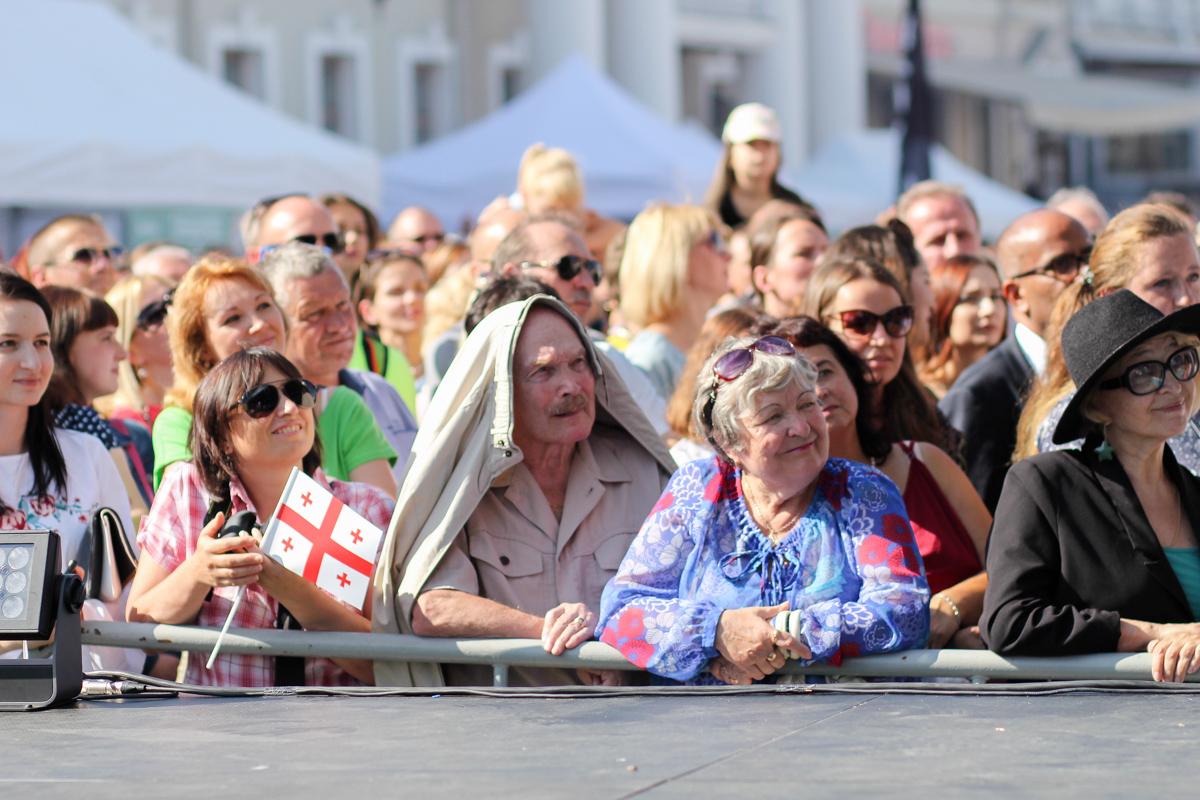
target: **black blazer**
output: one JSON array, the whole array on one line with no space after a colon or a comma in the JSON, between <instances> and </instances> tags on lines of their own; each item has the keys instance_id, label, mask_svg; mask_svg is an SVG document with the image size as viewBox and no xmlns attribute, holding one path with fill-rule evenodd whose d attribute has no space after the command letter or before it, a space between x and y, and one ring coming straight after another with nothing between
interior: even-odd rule
<instances>
[{"instance_id":1,"label":"black blazer","mask_svg":"<svg viewBox=\"0 0 1200 800\"><path fill-rule=\"evenodd\" d=\"M1195 621L1185 594L1158 541L1127 476L1116 457L1100 462L1094 450L1100 438L1090 437L1082 449L1042 453L1012 465L1005 482L988 545L986 563L989 578L980 625L983 639L994 652L1018 655L1060 655L1114 651L1120 638L1120 617L1163 623L1186 623ZM1168 445L1163 458L1167 475L1177 486L1193 530L1200 531L1200 479L1178 465Z\"/></svg>"},{"instance_id":2,"label":"black blazer","mask_svg":"<svg viewBox=\"0 0 1200 800\"><path fill-rule=\"evenodd\" d=\"M1023 409L1025 394L1034 377L1034 371L1018 344L1014 335L1010 335L999 345L962 373L937 405L953 426L965 435L966 473L989 510L994 513L1016 444L1018 419Z\"/></svg>"}]
</instances>

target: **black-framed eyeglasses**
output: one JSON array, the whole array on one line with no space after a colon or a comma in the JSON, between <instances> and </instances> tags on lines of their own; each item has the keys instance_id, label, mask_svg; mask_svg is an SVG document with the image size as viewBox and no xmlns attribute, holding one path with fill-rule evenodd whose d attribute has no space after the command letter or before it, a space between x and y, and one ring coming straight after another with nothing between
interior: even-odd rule
<instances>
[{"instance_id":1,"label":"black-framed eyeglasses","mask_svg":"<svg viewBox=\"0 0 1200 800\"><path fill-rule=\"evenodd\" d=\"M114 245L106 248L85 247L76 249L64 263L48 262L42 266L65 266L76 262L86 268L90 268L103 257L112 264L118 260L125 251L121 246Z\"/></svg>"},{"instance_id":2,"label":"black-framed eyeglasses","mask_svg":"<svg viewBox=\"0 0 1200 800\"><path fill-rule=\"evenodd\" d=\"M730 382L743 375L753 363L754 353L759 351L770 354L791 357L796 355L795 347L787 340L777 336L764 336L746 347L732 350L720 357L713 365L713 379L704 413L705 424L710 428L712 427L712 415L718 389L721 381Z\"/></svg>"},{"instance_id":3,"label":"black-framed eyeglasses","mask_svg":"<svg viewBox=\"0 0 1200 800\"><path fill-rule=\"evenodd\" d=\"M1044 275L1064 283L1068 283L1074 280L1090 259L1092 248L1088 247L1079 252L1061 254L1045 264L1014 276L1013 280L1022 278L1037 274Z\"/></svg>"},{"instance_id":4,"label":"black-framed eyeglasses","mask_svg":"<svg viewBox=\"0 0 1200 800\"><path fill-rule=\"evenodd\" d=\"M596 284L600 283L603 277L603 267L597 260L588 259L568 253L556 261L540 262L523 262L518 265L521 269L534 268L552 268L556 270L559 277L564 281L574 280L582 271L586 270Z\"/></svg>"},{"instance_id":5,"label":"black-framed eyeglasses","mask_svg":"<svg viewBox=\"0 0 1200 800\"><path fill-rule=\"evenodd\" d=\"M314 246L319 246L326 250L330 255L341 255L345 250L345 240L343 234L331 232L322 235L312 234L303 234L292 238L289 242L298 242ZM283 245L266 245L260 248L260 257L281 247Z\"/></svg>"},{"instance_id":6,"label":"black-framed eyeglasses","mask_svg":"<svg viewBox=\"0 0 1200 800\"><path fill-rule=\"evenodd\" d=\"M292 401L298 408L311 409L315 406L317 390L314 384L305 379L287 379L287 380L263 383L245 391L238 402L251 419L259 419L267 417L278 408L281 395Z\"/></svg>"},{"instance_id":7,"label":"black-framed eyeglasses","mask_svg":"<svg viewBox=\"0 0 1200 800\"><path fill-rule=\"evenodd\" d=\"M881 315L862 309L841 311L829 316L838 318L844 332L860 338L869 338L881 322L888 336L892 338L905 338L912 329L914 318L914 307L910 305L902 305L893 308Z\"/></svg>"},{"instance_id":8,"label":"black-framed eyeglasses","mask_svg":"<svg viewBox=\"0 0 1200 800\"><path fill-rule=\"evenodd\" d=\"M158 330L164 323L175 292L173 287L159 300L153 301L142 308L139 312L136 319L136 327L148 333Z\"/></svg>"},{"instance_id":9,"label":"black-framed eyeglasses","mask_svg":"<svg viewBox=\"0 0 1200 800\"><path fill-rule=\"evenodd\" d=\"M1127 368L1121 376L1098 383L1098 389L1109 390L1126 388L1133 394L1138 396L1151 394L1159 390L1163 384L1168 368L1178 381L1183 382L1195 378L1200 368L1200 357L1195 346L1186 346L1172 353L1165 362L1150 360L1134 364Z\"/></svg>"}]
</instances>

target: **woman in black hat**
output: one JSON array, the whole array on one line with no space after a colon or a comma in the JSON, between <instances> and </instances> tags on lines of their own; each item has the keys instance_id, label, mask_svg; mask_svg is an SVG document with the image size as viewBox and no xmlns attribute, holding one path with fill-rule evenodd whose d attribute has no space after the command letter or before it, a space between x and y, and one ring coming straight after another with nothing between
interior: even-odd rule
<instances>
[{"instance_id":1,"label":"woman in black hat","mask_svg":"<svg viewBox=\"0 0 1200 800\"><path fill-rule=\"evenodd\" d=\"M1151 651L1155 679L1181 681L1200 666L1200 580L1200 480L1179 465L1166 442L1184 429L1200 402L1195 379L1200 365L1200 306L1190 306L1166 316L1128 290L1121 290L1086 305L1063 327L1062 348L1070 375L1078 389L1054 430L1055 443L1085 437L1082 448L1043 453L1016 463L1008 474L996 513L987 554L988 585L981 624L984 640L996 653L1029 655L1062 655L1109 651Z\"/></svg>"}]
</instances>

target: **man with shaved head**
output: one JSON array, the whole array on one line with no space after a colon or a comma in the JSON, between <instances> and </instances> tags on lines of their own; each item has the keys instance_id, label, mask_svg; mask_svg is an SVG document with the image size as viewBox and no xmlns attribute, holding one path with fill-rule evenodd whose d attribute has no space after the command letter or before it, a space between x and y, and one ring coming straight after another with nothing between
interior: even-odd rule
<instances>
[{"instance_id":1,"label":"man with shaved head","mask_svg":"<svg viewBox=\"0 0 1200 800\"><path fill-rule=\"evenodd\" d=\"M56 218L31 237L28 252L28 261L31 281L37 286L57 285L90 292L102 298L117 281L116 263L121 251L105 228L98 216L72 214Z\"/></svg>"},{"instance_id":2,"label":"man with shaved head","mask_svg":"<svg viewBox=\"0 0 1200 800\"><path fill-rule=\"evenodd\" d=\"M1018 421L1030 382L1045 369L1046 347L1043 337L1056 301L1063 290L1077 278L1091 251L1091 237L1081 223L1072 217L1053 209L1040 209L1017 218L1004 232L997 244L997 260L1002 273L1003 289L1016 325L1014 334L963 373L939 403L939 408L966 437L967 474L988 508L994 512L1015 445Z\"/></svg>"},{"instance_id":3,"label":"man with shaved head","mask_svg":"<svg viewBox=\"0 0 1200 800\"><path fill-rule=\"evenodd\" d=\"M427 252L441 244L444 239L444 231L440 221L432 212L420 207L413 206L400 211L387 230L387 242L403 247L411 247L420 252Z\"/></svg>"}]
</instances>

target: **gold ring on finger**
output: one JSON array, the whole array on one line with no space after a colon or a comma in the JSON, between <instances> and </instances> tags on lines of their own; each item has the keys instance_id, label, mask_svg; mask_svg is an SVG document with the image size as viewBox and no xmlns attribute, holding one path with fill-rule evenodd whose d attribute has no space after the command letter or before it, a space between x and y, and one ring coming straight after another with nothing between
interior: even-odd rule
<instances>
[{"instance_id":1,"label":"gold ring on finger","mask_svg":"<svg viewBox=\"0 0 1200 800\"><path fill-rule=\"evenodd\" d=\"M779 629L774 629L772 636L772 643L777 644L779 636Z\"/></svg>"},{"instance_id":2,"label":"gold ring on finger","mask_svg":"<svg viewBox=\"0 0 1200 800\"><path fill-rule=\"evenodd\" d=\"M777 653L773 651L772 651L770 655L767 656L767 661L772 662L776 659L777 655Z\"/></svg>"},{"instance_id":3,"label":"gold ring on finger","mask_svg":"<svg viewBox=\"0 0 1200 800\"><path fill-rule=\"evenodd\" d=\"M582 617L576 617L573 622L581 626L585 626L587 621Z\"/></svg>"}]
</instances>

